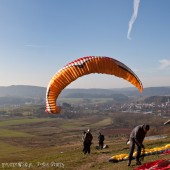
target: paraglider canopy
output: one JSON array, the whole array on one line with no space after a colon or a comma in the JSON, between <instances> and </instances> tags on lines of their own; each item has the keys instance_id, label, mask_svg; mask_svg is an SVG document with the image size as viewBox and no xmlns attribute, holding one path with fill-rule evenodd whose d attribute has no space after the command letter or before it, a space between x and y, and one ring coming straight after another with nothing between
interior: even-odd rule
<instances>
[{"instance_id":1,"label":"paraglider canopy","mask_svg":"<svg viewBox=\"0 0 170 170\"><path fill-rule=\"evenodd\" d=\"M73 81L82 76L87 75L93 73L104 74L108 74L116 76L122 78L126 80L135 86L141 93L143 89L142 83L134 72L124 64L119 61L109 57L101 56L88 56L86 57L80 58L69 63L55 74L50 81L46 92L46 112L51 113L59 113L61 109L60 106L56 106L56 101L59 95L63 89Z\"/></svg>"}]
</instances>

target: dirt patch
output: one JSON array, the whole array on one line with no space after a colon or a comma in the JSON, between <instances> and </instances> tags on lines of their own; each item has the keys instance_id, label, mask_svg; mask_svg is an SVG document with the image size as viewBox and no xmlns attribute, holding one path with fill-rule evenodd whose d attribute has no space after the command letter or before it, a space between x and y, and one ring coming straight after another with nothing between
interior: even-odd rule
<instances>
[{"instance_id":1,"label":"dirt patch","mask_svg":"<svg viewBox=\"0 0 170 170\"><path fill-rule=\"evenodd\" d=\"M104 128L106 129L102 130L102 133L108 136L117 135L121 135L122 134L126 135L130 135L131 129L129 128L117 128L107 127L109 128Z\"/></svg>"}]
</instances>

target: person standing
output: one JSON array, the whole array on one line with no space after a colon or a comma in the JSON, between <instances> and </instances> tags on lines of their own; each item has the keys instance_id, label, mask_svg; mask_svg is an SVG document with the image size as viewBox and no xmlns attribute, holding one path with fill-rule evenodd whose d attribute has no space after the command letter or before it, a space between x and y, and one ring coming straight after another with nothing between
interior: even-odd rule
<instances>
[{"instance_id":1,"label":"person standing","mask_svg":"<svg viewBox=\"0 0 170 170\"><path fill-rule=\"evenodd\" d=\"M132 158L133 158L133 154L135 147L136 144L137 148L136 163L136 165L141 165L141 163L139 159L141 155L141 151L143 147L144 150L144 146L143 143L146 133L149 131L150 127L149 125L145 124L141 125L139 125L135 127L132 131L130 135L129 142L130 140L130 150L128 160L129 158L128 163L127 165L130 166Z\"/></svg>"},{"instance_id":2,"label":"person standing","mask_svg":"<svg viewBox=\"0 0 170 170\"><path fill-rule=\"evenodd\" d=\"M99 132L98 140L99 144L99 149L103 149L104 140L105 140L103 133L102 135L101 132Z\"/></svg>"},{"instance_id":3,"label":"person standing","mask_svg":"<svg viewBox=\"0 0 170 170\"><path fill-rule=\"evenodd\" d=\"M90 148L92 143L93 137L91 133L91 131L92 130L88 129L84 136L84 149L83 150L84 154L89 153L89 155L91 151Z\"/></svg>"}]
</instances>

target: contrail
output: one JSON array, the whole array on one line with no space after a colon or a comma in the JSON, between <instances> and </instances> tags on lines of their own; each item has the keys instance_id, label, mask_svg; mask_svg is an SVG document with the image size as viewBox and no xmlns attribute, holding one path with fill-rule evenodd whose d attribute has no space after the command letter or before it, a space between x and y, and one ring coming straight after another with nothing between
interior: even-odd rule
<instances>
[{"instance_id":1,"label":"contrail","mask_svg":"<svg viewBox=\"0 0 170 170\"><path fill-rule=\"evenodd\" d=\"M130 20L128 25L129 25L127 36L128 39L131 40L130 34L135 20L136 20L138 13L138 11L140 0L134 0L134 4L133 8L134 8L133 14Z\"/></svg>"}]
</instances>

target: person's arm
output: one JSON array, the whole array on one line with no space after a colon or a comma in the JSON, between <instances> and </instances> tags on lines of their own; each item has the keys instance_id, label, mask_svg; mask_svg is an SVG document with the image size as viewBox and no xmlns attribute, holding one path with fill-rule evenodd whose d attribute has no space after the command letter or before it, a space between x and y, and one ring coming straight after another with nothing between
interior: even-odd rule
<instances>
[{"instance_id":1,"label":"person's arm","mask_svg":"<svg viewBox=\"0 0 170 170\"><path fill-rule=\"evenodd\" d=\"M144 146L140 141L139 143L139 139L138 141L139 137L143 134L142 133L140 126L139 128L135 129L134 134L134 138L135 142L139 147L144 148Z\"/></svg>"},{"instance_id":2,"label":"person's arm","mask_svg":"<svg viewBox=\"0 0 170 170\"><path fill-rule=\"evenodd\" d=\"M144 148L144 145L138 141L138 139L134 137L135 142L139 147Z\"/></svg>"},{"instance_id":3,"label":"person's arm","mask_svg":"<svg viewBox=\"0 0 170 170\"><path fill-rule=\"evenodd\" d=\"M142 131L142 130L140 126L139 126L135 129L134 130L133 138L137 146L141 147L141 148L145 147L143 145L139 140L141 136L142 134L143 136Z\"/></svg>"},{"instance_id":4,"label":"person's arm","mask_svg":"<svg viewBox=\"0 0 170 170\"><path fill-rule=\"evenodd\" d=\"M86 133L82 136L82 141L84 142L85 141Z\"/></svg>"}]
</instances>

